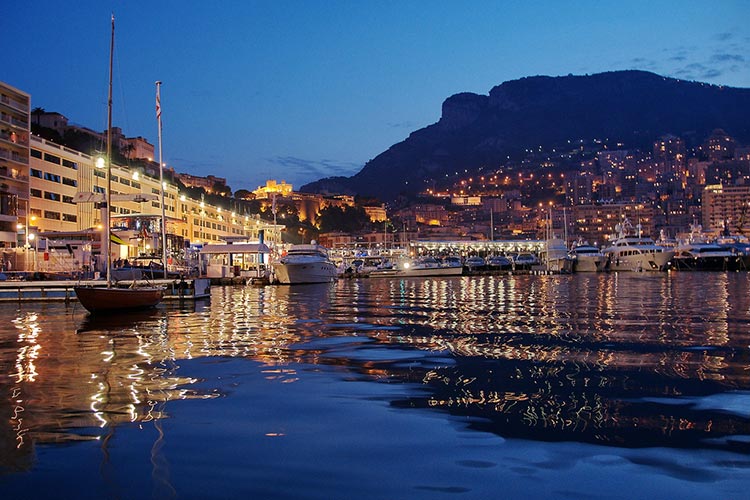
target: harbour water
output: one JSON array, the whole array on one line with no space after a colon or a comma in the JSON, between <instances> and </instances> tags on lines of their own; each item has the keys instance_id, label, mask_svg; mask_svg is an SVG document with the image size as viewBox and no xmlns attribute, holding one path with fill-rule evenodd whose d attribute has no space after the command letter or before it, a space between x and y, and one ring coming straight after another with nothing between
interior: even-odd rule
<instances>
[{"instance_id":1,"label":"harbour water","mask_svg":"<svg viewBox=\"0 0 750 500\"><path fill-rule=\"evenodd\" d=\"M76 303L0 304L0 494L4 498L242 498L348 499L523 498L746 498L750 482L750 273L595 273L546 276L487 276L447 278L344 280L328 285L212 288L211 299L184 305L170 302L151 312L94 320Z\"/></svg>"}]
</instances>

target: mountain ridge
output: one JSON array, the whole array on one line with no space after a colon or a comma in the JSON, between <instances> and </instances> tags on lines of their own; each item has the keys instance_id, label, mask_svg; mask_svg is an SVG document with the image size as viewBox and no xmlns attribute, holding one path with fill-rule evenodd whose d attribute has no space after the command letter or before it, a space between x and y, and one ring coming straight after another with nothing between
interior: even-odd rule
<instances>
[{"instance_id":1,"label":"mountain ridge","mask_svg":"<svg viewBox=\"0 0 750 500\"><path fill-rule=\"evenodd\" d=\"M366 163L360 172L351 177L331 177L307 184L300 189L306 192L340 192L370 196L391 200L401 194L413 195L425 187L425 182L438 180L459 169L473 171L483 166L498 167L507 159L522 155L526 148L539 146L551 148L579 138L606 138L624 143L626 148L644 148L660 137L669 134L682 137L689 144L696 144L706 139L713 129L721 128L744 144L750 143L750 89L721 86L675 79L640 70L624 70L589 75L547 76L531 76L505 82L492 88L487 95L465 92L454 94L443 101L440 120L413 132L404 140L395 144Z\"/></svg>"}]
</instances>

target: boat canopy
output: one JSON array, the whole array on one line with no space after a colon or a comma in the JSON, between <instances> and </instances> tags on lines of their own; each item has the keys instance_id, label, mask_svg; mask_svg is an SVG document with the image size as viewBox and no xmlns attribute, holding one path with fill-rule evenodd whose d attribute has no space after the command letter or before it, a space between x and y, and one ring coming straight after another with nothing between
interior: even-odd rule
<instances>
[{"instance_id":1,"label":"boat canopy","mask_svg":"<svg viewBox=\"0 0 750 500\"><path fill-rule=\"evenodd\" d=\"M268 246L262 243L234 243L232 244L216 244L204 245L200 250L200 254L231 254L254 253L270 253L270 250Z\"/></svg>"}]
</instances>

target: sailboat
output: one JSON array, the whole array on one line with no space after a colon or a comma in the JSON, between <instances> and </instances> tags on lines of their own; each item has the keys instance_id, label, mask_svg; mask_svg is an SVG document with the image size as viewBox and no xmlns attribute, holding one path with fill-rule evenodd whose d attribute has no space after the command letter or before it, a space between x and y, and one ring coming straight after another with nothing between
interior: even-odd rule
<instances>
[{"instance_id":1,"label":"sailboat","mask_svg":"<svg viewBox=\"0 0 750 500\"><path fill-rule=\"evenodd\" d=\"M112 80L115 26L113 14L111 22L112 26L109 63L108 112L106 167L107 173L107 187L105 195L106 208L104 212L106 216L103 240L103 248L106 253L106 287L87 285L74 286L74 290L79 301L90 313L112 312L151 308L156 306L162 301L165 289L158 286L135 286L135 282L129 288L114 287L112 282L111 231L110 217L111 209L111 164L112 142Z\"/></svg>"}]
</instances>

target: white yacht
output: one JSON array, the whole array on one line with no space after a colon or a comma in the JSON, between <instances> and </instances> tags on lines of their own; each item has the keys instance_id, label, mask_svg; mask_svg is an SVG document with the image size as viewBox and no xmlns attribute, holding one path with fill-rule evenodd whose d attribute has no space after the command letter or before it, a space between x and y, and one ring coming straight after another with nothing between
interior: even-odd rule
<instances>
[{"instance_id":1,"label":"white yacht","mask_svg":"<svg viewBox=\"0 0 750 500\"><path fill-rule=\"evenodd\" d=\"M604 270L607 258L597 246L586 244L578 244L570 250L569 254L573 260L573 268L574 272L599 272Z\"/></svg>"},{"instance_id":2,"label":"white yacht","mask_svg":"<svg viewBox=\"0 0 750 500\"><path fill-rule=\"evenodd\" d=\"M401 263L397 268L370 273L370 277L425 277L448 276L462 276L463 268L460 263L456 264L452 262L444 263L433 257L425 256L410 261Z\"/></svg>"},{"instance_id":3,"label":"white yacht","mask_svg":"<svg viewBox=\"0 0 750 500\"><path fill-rule=\"evenodd\" d=\"M530 269L534 266L539 265L540 261L534 254L528 253L520 253L513 258L513 262L515 269Z\"/></svg>"},{"instance_id":4,"label":"white yacht","mask_svg":"<svg viewBox=\"0 0 750 500\"><path fill-rule=\"evenodd\" d=\"M301 284L333 282L337 276L337 268L330 259L326 248L313 241L309 244L292 245L286 254L277 261L272 266L277 281L282 284Z\"/></svg>"},{"instance_id":5,"label":"white yacht","mask_svg":"<svg viewBox=\"0 0 750 500\"><path fill-rule=\"evenodd\" d=\"M556 237L550 237L545 242L545 246L541 254L541 259L545 266L547 271L558 273L569 273L573 271L573 259L570 257L564 240Z\"/></svg>"},{"instance_id":6,"label":"white yacht","mask_svg":"<svg viewBox=\"0 0 750 500\"><path fill-rule=\"evenodd\" d=\"M429 256L425 256L416 259L411 262L404 263L403 268L399 273L399 276L419 277L424 276L460 276L464 268L453 265L444 265L437 259Z\"/></svg>"},{"instance_id":7,"label":"white yacht","mask_svg":"<svg viewBox=\"0 0 750 500\"><path fill-rule=\"evenodd\" d=\"M616 228L620 235L613 241L612 245L601 251L607 258L606 269L610 271L666 271L676 251L657 245L651 238L640 236L640 224L636 236L629 236L625 235L624 225L627 221L622 225L618 224Z\"/></svg>"},{"instance_id":8,"label":"white yacht","mask_svg":"<svg viewBox=\"0 0 750 500\"><path fill-rule=\"evenodd\" d=\"M736 271L742 269L742 259L729 248L713 241L711 236L703 232L702 226L698 224L691 224L689 234L677 236L679 242L675 246L675 255L672 262L676 270L701 271Z\"/></svg>"},{"instance_id":9,"label":"white yacht","mask_svg":"<svg viewBox=\"0 0 750 500\"><path fill-rule=\"evenodd\" d=\"M677 245L675 249L675 255L672 262L677 270L700 271L736 271L742 268L742 261L728 248L723 247L715 243L701 242L689 242Z\"/></svg>"}]
</instances>

